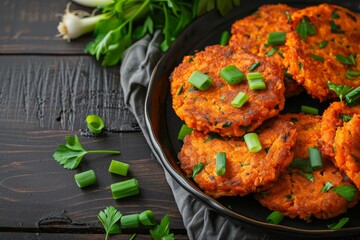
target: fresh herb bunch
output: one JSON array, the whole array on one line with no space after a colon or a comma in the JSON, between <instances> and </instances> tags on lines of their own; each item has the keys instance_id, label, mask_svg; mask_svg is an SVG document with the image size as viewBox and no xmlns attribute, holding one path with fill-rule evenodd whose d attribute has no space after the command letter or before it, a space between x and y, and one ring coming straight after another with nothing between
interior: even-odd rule
<instances>
[{"instance_id":1,"label":"fresh herb bunch","mask_svg":"<svg viewBox=\"0 0 360 240\"><path fill-rule=\"evenodd\" d=\"M161 44L161 49L164 53L176 38L193 20L207 12L217 9L223 15L227 14L233 7L240 5L240 0L136 0L108 0L106 5L94 5L102 11L98 15L81 18L78 14L71 13L68 8L62 19L63 21L58 25L59 35L68 40L78 37L85 33L93 31L95 39L86 46L85 51L90 54L96 57L98 61L102 60L102 66L111 66L115 65L121 61L123 56L123 52L135 41L142 38L147 34L153 34L156 29L161 29L164 36L164 40ZM78 26L74 27L82 33L72 33L71 30L75 28L68 25L73 21L83 26L81 30ZM86 6L90 6L85 0L75 1Z\"/></svg>"}]
</instances>

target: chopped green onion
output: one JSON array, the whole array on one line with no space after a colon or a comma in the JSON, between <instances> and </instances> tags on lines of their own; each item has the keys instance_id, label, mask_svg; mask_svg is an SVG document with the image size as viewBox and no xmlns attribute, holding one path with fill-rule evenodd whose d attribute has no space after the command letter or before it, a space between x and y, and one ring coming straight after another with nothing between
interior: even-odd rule
<instances>
[{"instance_id":1,"label":"chopped green onion","mask_svg":"<svg viewBox=\"0 0 360 240\"><path fill-rule=\"evenodd\" d=\"M248 82L250 89L255 90L259 90L267 88L266 87L266 83L265 85L264 79L262 74L258 72L252 72L254 73L250 73L246 74L246 76L248 80Z\"/></svg>"},{"instance_id":2,"label":"chopped green onion","mask_svg":"<svg viewBox=\"0 0 360 240\"><path fill-rule=\"evenodd\" d=\"M235 107L240 108L244 105L248 98L248 95L247 94L243 92L239 92L236 97L232 100L231 105Z\"/></svg>"},{"instance_id":3,"label":"chopped green onion","mask_svg":"<svg viewBox=\"0 0 360 240\"><path fill-rule=\"evenodd\" d=\"M260 62L255 62L249 67L249 71L253 71L259 67L260 66Z\"/></svg>"},{"instance_id":4,"label":"chopped green onion","mask_svg":"<svg viewBox=\"0 0 360 240\"><path fill-rule=\"evenodd\" d=\"M260 152L258 151L262 150L262 146L260 141L256 133L248 133L244 135L244 139L247 146L250 152Z\"/></svg>"},{"instance_id":5,"label":"chopped green onion","mask_svg":"<svg viewBox=\"0 0 360 240\"><path fill-rule=\"evenodd\" d=\"M281 57L284 58L284 56L280 51L276 53Z\"/></svg>"},{"instance_id":6,"label":"chopped green onion","mask_svg":"<svg viewBox=\"0 0 360 240\"><path fill-rule=\"evenodd\" d=\"M222 136L221 136L217 133L212 133L212 132L208 134L208 139L207 137L204 141L205 143L215 139L224 140Z\"/></svg>"},{"instance_id":7,"label":"chopped green onion","mask_svg":"<svg viewBox=\"0 0 360 240\"><path fill-rule=\"evenodd\" d=\"M278 224L283 220L284 216L281 212L277 211L273 211L267 218L266 221L269 223L274 224Z\"/></svg>"},{"instance_id":8,"label":"chopped green onion","mask_svg":"<svg viewBox=\"0 0 360 240\"><path fill-rule=\"evenodd\" d=\"M95 134L100 134L104 127L104 123L102 119L102 118L97 115L88 115L86 118L87 128L88 126L89 131Z\"/></svg>"},{"instance_id":9,"label":"chopped green onion","mask_svg":"<svg viewBox=\"0 0 360 240\"><path fill-rule=\"evenodd\" d=\"M232 122L230 121L225 122L222 126L222 128L226 128L231 126L232 124Z\"/></svg>"},{"instance_id":10,"label":"chopped green onion","mask_svg":"<svg viewBox=\"0 0 360 240\"><path fill-rule=\"evenodd\" d=\"M121 226L123 228L138 228L139 226L139 214L131 214L127 215L123 215L120 220Z\"/></svg>"},{"instance_id":11,"label":"chopped green onion","mask_svg":"<svg viewBox=\"0 0 360 240\"><path fill-rule=\"evenodd\" d=\"M332 188L333 186L333 184L329 181L327 181L321 191L322 192L326 192Z\"/></svg>"},{"instance_id":12,"label":"chopped green onion","mask_svg":"<svg viewBox=\"0 0 360 240\"><path fill-rule=\"evenodd\" d=\"M93 184L96 183L96 176L94 171L93 170L90 170L80 173L74 175L74 178L79 188L83 188Z\"/></svg>"},{"instance_id":13,"label":"chopped green onion","mask_svg":"<svg viewBox=\"0 0 360 240\"><path fill-rule=\"evenodd\" d=\"M285 77L292 78L292 75L285 71L283 71L283 73Z\"/></svg>"},{"instance_id":14,"label":"chopped green onion","mask_svg":"<svg viewBox=\"0 0 360 240\"><path fill-rule=\"evenodd\" d=\"M327 40L323 40L322 42L318 44L319 48L321 49L327 46L328 42Z\"/></svg>"},{"instance_id":15,"label":"chopped green onion","mask_svg":"<svg viewBox=\"0 0 360 240\"><path fill-rule=\"evenodd\" d=\"M129 164L114 160L112 160L109 167L108 171L111 173L123 176L126 176L128 171L129 165Z\"/></svg>"},{"instance_id":16,"label":"chopped green onion","mask_svg":"<svg viewBox=\"0 0 360 240\"><path fill-rule=\"evenodd\" d=\"M341 55L342 54L337 54L335 57L337 60L344 64L351 65L355 65L355 55L352 54L346 57Z\"/></svg>"},{"instance_id":17,"label":"chopped green onion","mask_svg":"<svg viewBox=\"0 0 360 240\"><path fill-rule=\"evenodd\" d=\"M316 148L308 148L309 159L311 167L315 170L323 168L323 165L321 156L320 151Z\"/></svg>"},{"instance_id":18,"label":"chopped green onion","mask_svg":"<svg viewBox=\"0 0 360 240\"><path fill-rule=\"evenodd\" d=\"M342 34L346 32L342 30L340 25L338 25L332 20L330 21L331 31L332 33L341 34Z\"/></svg>"},{"instance_id":19,"label":"chopped green onion","mask_svg":"<svg viewBox=\"0 0 360 240\"><path fill-rule=\"evenodd\" d=\"M350 185L344 185L337 187L331 190L333 191L345 199L350 202L351 201L356 197L356 192L358 191L354 186Z\"/></svg>"},{"instance_id":20,"label":"chopped green onion","mask_svg":"<svg viewBox=\"0 0 360 240\"><path fill-rule=\"evenodd\" d=\"M278 48L273 47L270 51L265 54L265 56L271 56L275 54L277 52Z\"/></svg>"},{"instance_id":21,"label":"chopped green onion","mask_svg":"<svg viewBox=\"0 0 360 240\"><path fill-rule=\"evenodd\" d=\"M220 71L220 75L227 83L231 84L235 84L240 83L243 79L245 75L235 66L234 65L230 65L225 67Z\"/></svg>"},{"instance_id":22,"label":"chopped green onion","mask_svg":"<svg viewBox=\"0 0 360 240\"><path fill-rule=\"evenodd\" d=\"M156 221L155 222L155 217L154 213L150 210L147 210L139 214L139 219L141 224L145 226L151 226L155 225Z\"/></svg>"},{"instance_id":23,"label":"chopped green onion","mask_svg":"<svg viewBox=\"0 0 360 240\"><path fill-rule=\"evenodd\" d=\"M118 199L126 197L135 195L139 193L139 186L138 181L134 178L132 179L131 179L115 183L110 186L113 198L116 199Z\"/></svg>"},{"instance_id":24,"label":"chopped green onion","mask_svg":"<svg viewBox=\"0 0 360 240\"><path fill-rule=\"evenodd\" d=\"M310 181L313 182L314 182L314 177L312 172L307 172L299 171L301 172L297 172L300 174Z\"/></svg>"},{"instance_id":25,"label":"chopped green onion","mask_svg":"<svg viewBox=\"0 0 360 240\"><path fill-rule=\"evenodd\" d=\"M192 133L193 130L194 129L189 127L185 124L183 124L178 134L178 140L184 140L185 136Z\"/></svg>"},{"instance_id":26,"label":"chopped green onion","mask_svg":"<svg viewBox=\"0 0 360 240\"><path fill-rule=\"evenodd\" d=\"M184 84L185 83L183 83L178 90L176 94L179 95L183 92Z\"/></svg>"},{"instance_id":27,"label":"chopped green onion","mask_svg":"<svg viewBox=\"0 0 360 240\"><path fill-rule=\"evenodd\" d=\"M292 23L292 21L290 13L287 11L285 11L285 12L287 19L287 23Z\"/></svg>"},{"instance_id":28,"label":"chopped green onion","mask_svg":"<svg viewBox=\"0 0 360 240\"><path fill-rule=\"evenodd\" d=\"M357 77L360 76L360 72L351 70L347 70L345 74L345 77L351 80L355 80L354 79L353 77Z\"/></svg>"},{"instance_id":29,"label":"chopped green onion","mask_svg":"<svg viewBox=\"0 0 360 240\"><path fill-rule=\"evenodd\" d=\"M194 86L195 87L201 90L206 90L211 86L212 82L211 78L207 75L196 70L192 73L192 74L188 80L188 82Z\"/></svg>"},{"instance_id":30,"label":"chopped green onion","mask_svg":"<svg viewBox=\"0 0 360 240\"><path fill-rule=\"evenodd\" d=\"M346 102L350 104L354 103L355 102L360 99L360 86L356 88L350 91L350 92L345 95Z\"/></svg>"},{"instance_id":31,"label":"chopped green onion","mask_svg":"<svg viewBox=\"0 0 360 240\"><path fill-rule=\"evenodd\" d=\"M324 58L320 56L313 54L310 55L311 57L312 58L319 61L324 62Z\"/></svg>"},{"instance_id":32,"label":"chopped green onion","mask_svg":"<svg viewBox=\"0 0 360 240\"><path fill-rule=\"evenodd\" d=\"M216 159L216 174L219 176L221 176L225 174L226 168L226 153L224 152L219 152L218 154L217 152Z\"/></svg>"},{"instance_id":33,"label":"chopped green onion","mask_svg":"<svg viewBox=\"0 0 360 240\"><path fill-rule=\"evenodd\" d=\"M224 31L221 36L220 41L220 45L224 46L228 45L228 44L230 37L230 33L228 31Z\"/></svg>"},{"instance_id":34,"label":"chopped green onion","mask_svg":"<svg viewBox=\"0 0 360 240\"><path fill-rule=\"evenodd\" d=\"M268 36L267 44L272 45L280 45L285 43L286 39L286 32L270 32Z\"/></svg>"},{"instance_id":35,"label":"chopped green onion","mask_svg":"<svg viewBox=\"0 0 360 240\"><path fill-rule=\"evenodd\" d=\"M318 109L313 107L302 105L301 106L301 112L307 114L318 115Z\"/></svg>"},{"instance_id":36,"label":"chopped green onion","mask_svg":"<svg viewBox=\"0 0 360 240\"><path fill-rule=\"evenodd\" d=\"M352 118L352 116L344 114L340 114L340 117L344 123L345 122L350 121Z\"/></svg>"},{"instance_id":37,"label":"chopped green onion","mask_svg":"<svg viewBox=\"0 0 360 240\"><path fill-rule=\"evenodd\" d=\"M199 163L195 165L193 171L192 177L195 178L196 175L204 168L204 164L203 163Z\"/></svg>"},{"instance_id":38,"label":"chopped green onion","mask_svg":"<svg viewBox=\"0 0 360 240\"><path fill-rule=\"evenodd\" d=\"M329 229L334 230L340 229L349 221L349 217L344 218L340 219L341 220L337 223L334 223L327 225Z\"/></svg>"},{"instance_id":39,"label":"chopped green onion","mask_svg":"<svg viewBox=\"0 0 360 240\"><path fill-rule=\"evenodd\" d=\"M332 18L335 19L340 18L340 16L338 15L336 11L339 9L335 9L332 13Z\"/></svg>"}]
</instances>

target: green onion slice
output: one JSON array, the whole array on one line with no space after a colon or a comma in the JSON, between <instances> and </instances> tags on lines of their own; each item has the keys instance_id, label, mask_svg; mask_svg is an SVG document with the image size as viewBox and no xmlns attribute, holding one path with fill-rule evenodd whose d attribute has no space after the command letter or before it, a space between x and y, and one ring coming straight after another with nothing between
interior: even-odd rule
<instances>
[{"instance_id":1,"label":"green onion slice","mask_svg":"<svg viewBox=\"0 0 360 240\"><path fill-rule=\"evenodd\" d=\"M192 133L193 130L194 129L189 127L185 124L183 124L178 134L178 140L184 140L185 136Z\"/></svg>"},{"instance_id":2,"label":"green onion slice","mask_svg":"<svg viewBox=\"0 0 360 240\"><path fill-rule=\"evenodd\" d=\"M260 65L260 62L255 62L249 67L249 71L253 71L257 69Z\"/></svg>"},{"instance_id":3,"label":"green onion slice","mask_svg":"<svg viewBox=\"0 0 360 240\"><path fill-rule=\"evenodd\" d=\"M179 95L183 92L184 84L185 83L183 83L178 90L176 94Z\"/></svg>"},{"instance_id":4,"label":"green onion slice","mask_svg":"<svg viewBox=\"0 0 360 240\"><path fill-rule=\"evenodd\" d=\"M327 40L323 40L322 42L318 44L319 48L321 49L327 46L328 42Z\"/></svg>"},{"instance_id":5,"label":"green onion slice","mask_svg":"<svg viewBox=\"0 0 360 240\"><path fill-rule=\"evenodd\" d=\"M307 179L312 182L314 182L314 177L312 172L307 172L299 171L298 173L305 177Z\"/></svg>"},{"instance_id":6,"label":"green onion slice","mask_svg":"<svg viewBox=\"0 0 360 240\"><path fill-rule=\"evenodd\" d=\"M309 159L305 158L294 158L291 164L292 167L301 169L305 171L306 172L312 172L312 167L311 167Z\"/></svg>"},{"instance_id":7,"label":"green onion slice","mask_svg":"<svg viewBox=\"0 0 360 240\"><path fill-rule=\"evenodd\" d=\"M314 54L310 54L311 58L312 58L319 61L324 62L324 58L320 56Z\"/></svg>"},{"instance_id":8,"label":"green onion slice","mask_svg":"<svg viewBox=\"0 0 360 240\"><path fill-rule=\"evenodd\" d=\"M212 82L211 78L207 75L196 70L192 73L192 74L188 80L188 82L194 86L195 87L201 90L206 90L211 86Z\"/></svg>"},{"instance_id":9,"label":"green onion slice","mask_svg":"<svg viewBox=\"0 0 360 240\"><path fill-rule=\"evenodd\" d=\"M359 71L347 70L345 74L345 77L351 80L354 80L354 77L356 77L360 76L360 72Z\"/></svg>"},{"instance_id":10,"label":"green onion slice","mask_svg":"<svg viewBox=\"0 0 360 240\"><path fill-rule=\"evenodd\" d=\"M121 227L124 228L138 228L139 226L139 214L131 214L127 215L123 215L120 219Z\"/></svg>"},{"instance_id":11,"label":"green onion slice","mask_svg":"<svg viewBox=\"0 0 360 240\"><path fill-rule=\"evenodd\" d=\"M237 108L241 108L244 105L248 98L248 95L247 94L243 92L239 92L236 97L232 100L231 105Z\"/></svg>"},{"instance_id":12,"label":"green onion slice","mask_svg":"<svg viewBox=\"0 0 360 240\"><path fill-rule=\"evenodd\" d=\"M345 199L350 202L351 201L356 197L356 192L358 191L354 186L350 185L344 185L337 187L333 189L332 190Z\"/></svg>"},{"instance_id":13,"label":"green onion slice","mask_svg":"<svg viewBox=\"0 0 360 240\"><path fill-rule=\"evenodd\" d=\"M287 11L285 11L285 12L287 19L287 23L292 23L292 21L290 13Z\"/></svg>"},{"instance_id":14,"label":"green onion slice","mask_svg":"<svg viewBox=\"0 0 360 240\"><path fill-rule=\"evenodd\" d=\"M192 177L195 178L196 175L204 168L204 164L203 163L199 163L195 165L193 171Z\"/></svg>"},{"instance_id":15,"label":"green onion slice","mask_svg":"<svg viewBox=\"0 0 360 240\"><path fill-rule=\"evenodd\" d=\"M109 167L108 171L111 173L123 176L126 176L128 171L129 165L129 164L114 160L112 160Z\"/></svg>"},{"instance_id":16,"label":"green onion slice","mask_svg":"<svg viewBox=\"0 0 360 240\"><path fill-rule=\"evenodd\" d=\"M150 210L147 210L139 214L139 219L141 224L145 226L151 226L155 225L156 221L155 222L155 217L154 213Z\"/></svg>"},{"instance_id":17,"label":"green onion slice","mask_svg":"<svg viewBox=\"0 0 360 240\"><path fill-rule=\"evenodd\" d=\"M273 211L267 218L266 221L269 223L274 224L278 224L283 220L284 216L281 212L277 211Z\"/></svg>"},{"instance_id":18,"label":"green onion slice","mask_svg":"<svg viewBox=\"0 0 360 240\"><path fill-rule=\"evenodd\" d=\"M228 44L230 37L230 33L228 31L224 31L221 36L220 41L220 45L224 46L228 45Z\"/></svg>"},{"instance_id":19,"label":"green onion slice","mask_svg":"<svg viewBox=\"0 0 360 240\"><path fill-rule=\"evenodd\" d=\"M302 105L301 106L301 112L307 114L318 115L319 113L318 114L318 109L313 107Z\"/></svg>"},{"instance_id":20,"label":"green onion slice","mask_svg":"<svg viewBox=\"0 0 360 240\"><path fill-rule=\"evenodd\" d=\"M87 128L88 126L89 131L95 134L100 134L104 127L104 122L102 118L100 116L96 115L88 115L86 118Z\"/></svg>"},{"instance_id":21,"label":"green onion slice","mask_svg":"<svg viewBox=\"0 0 360 240\"><path fill-rule=\"evenodd\" d=\"M139 186L138 181L134 178L131 179L115 183L110 186L113 198L116 199L124 198L126 197L135 195L139 193Z\"/></svg>"},{"instance_id":22,"label":"green onion slice","mask_svg":"<svg viewBox=\"0 0 360 240\"><path fill-rule=\"evenodd\" d=\"M333 184L329 181L327 181L324 185L324 186L321 191L322 192L326 192L332 188L333 186Z\"/></svg>"},{"instance_id":23,"label":"green onion slice","mask_svg":"<svg viewBox=\"0 0 360 240\"><path fill-rule=\"evenodd\" d=\"M344 64L351 65L355 65L355 56L356 55L352 54L348 56L347 57L340 54L338 54L334 56L336 57L335 58L339 61Z\"/></svg>"},{"instance_id":24,"label":"green onion slice","mask_svg":"<svg viewBox=\"0 0 360 240\"><path fill-rule=\"evenodd\" d=\"M329 229L334 230L340 229L349 221L349 217L345 217L345 218L340 219L338 223L334 223L327 225Z\"/></svg>"},{"instance_id":25,"label":"green onion slice","mask_svg":"<svg viewBox=\"0 0 360 240\"><path fill-rule=\"evenodd\" d=\"M220 71L220 75L227 83L232 84L236 84L241 82L245 76L243 72L240 71L237 67L233 65L230 65L225 67Z\"/></svg>"},{"instance_id":26,"label":"green onion slice","mask_svg":"<svg viewBox=\"0 0 360 240\"><path fill-rule=\"evenodd\" d=\"M265 56L272 56L277 52L278 48L273 47L270 51L265 54Z\"/></svg>"},{"instance_id":27,"label":"green onion slice","mask_svg":"<svg viewBox=\"0 0 360 240\"><path fill-rule=\"evenodd\" d=\"M224 152L219 152L218 154L217 152L216 159L216 174L219 176L221 176L225 174L226 170L226 153Z\"/></svg>"},{"instance_id":28,"label":"green onion slice","mask_svg":"<svg viewBox=\"0 0 360 240\"><path fill-rule=\"evenodd\" d=\"M255 133L248 133L244 135L244 139L247 146L250 152L258 152L262 150L262 146L257 134Z\"/></svg>"},{"instance_id":29,"label":"green onion slice","mask_svg":"<svg viewBox=\"0 0 360 240\"><path fill-rule=\"evenodd\" d=\"M351 91L345 95L346 102L350 104L351 104L355 102L360 99L360 86L356 88Z\"/></svg>"},{"instance_id":30,"label":"green onion slice","mask_svg":"<svg viewBox=\"0 0 360 240\"><path fill-rule=\"evenodd\" d=\"M317 149L319 148L308 148L309 159L311 167L315 170L323 168L322 158L319 150Z\"/></svg>"},{"instance_id":31,"label":"green onion slice","mask_svg":"<svg viewBox=\"0 0 360 240\"><path fill-rule=\"evenodd\" d=\"M268 36L267 44L272 45L281 45L285 43L286 39L286 32L270 32Z\"/></svg>"},{"instance_id":32,"label":"green onion slice","mask_svg":"<svg viewBox=\"0 0 360 240\"><path fill-rule=\"evenodd\" d=\"M79 188L83 188L93 184L96 183L96 176L94 171L93 170L89 170L84 172L76 174L74 176L75 181Z\"/></svg>"},{"instance_id":33,"label":"green onion slice","mask_svg":"<svg viewBox=\"0 0 360 240\"><path fill-rule=\"evenodd\" d=\"M264 79L262 74L258 72L252 72L254 73L250 73L246 74L246 76L248 80L248 82L250 89L255 90L259 90L267 88L266 87L266 83L265 85Z\"/></svg>"}]
</instances>

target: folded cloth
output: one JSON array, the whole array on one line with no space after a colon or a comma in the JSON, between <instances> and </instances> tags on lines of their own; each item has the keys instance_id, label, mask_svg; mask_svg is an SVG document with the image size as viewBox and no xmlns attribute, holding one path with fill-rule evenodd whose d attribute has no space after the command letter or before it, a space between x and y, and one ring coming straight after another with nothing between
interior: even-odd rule
<instances>
[{"instance_id":1,"label":"folded cloth","mask_svg":"<svg viewBox=\"0 0 360 240\"><path fill-rule=\"evenodd\" d=\"M252 228L235 223L230 220L225 218L213 211L189 193L183 188L165 171L166 179L173 193L177 205L183 220L189 238L198 240L203 239L209 240L218 239L225 240L237 239L242 240L289 239L289 237L265 234L258 230L256 231ZM144 136L157 160L161 164L156 152L152 147L149 136L149 132L145 123L145 100L148 86L152 72L162 55L159 46L162 40L162 35L160 31L156 31L153 36L147 36L134 44L125 52L120 71L120 76L121 86L123 90L125 104L132 112L135 116ZM360 238L347 238L347 240L354 239L360 240ZM296 239L292 235L291 239Z\"/></svg>"}]
</instances>

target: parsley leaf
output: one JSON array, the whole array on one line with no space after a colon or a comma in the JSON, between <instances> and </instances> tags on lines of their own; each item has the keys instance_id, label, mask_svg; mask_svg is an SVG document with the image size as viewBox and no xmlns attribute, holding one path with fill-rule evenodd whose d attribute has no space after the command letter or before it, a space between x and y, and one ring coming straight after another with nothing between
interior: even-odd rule
<instances>
[{"instance_id":1,"label":"parsley leaf","mask_svg":"<svg viewBox=\"0 0 360 240\"><path fill-rule=\"evenodd\" d=\"M343 96L344 96L352 90L353 88L349 86L345 85L341 85L332 83L329 81L328 80L327 84L330 90L334 91L339 97L340 101L343 101Z\"/></svg>"},{"instance_id":2,"label":"parsley leaf","mask_svg":"<svg viewBox=\"0 0 360 240\"><path fill-rule=\"evenodd\" d=\"M310 19L306 16L304 16L298 24L296 28L296 33L299 34L301 39L305 41L308 36L309 35L313 35L317 33L315 29L315 25L309 23Z\"/></svg>"},{"instance_id":3,"label":"parsley leaf","mask_svg":"<svg viewBox=\"0 0 360 240\"><path fill-rule=\"evenodd\" d=\"M77 136L75 135L74 137L70 136L66 136L65 138L66 142L66 145L59 145L57 151L53 154L53 158L60 164L64 166L64 168L70 169L74 169L78 166L82 159L85 154L90 153L103 153L116 154L120 154L120 151L112 150L85 150L82 146Z\"/></svg>"},{"instance_id":4,"label":"parsley leaf","mask_svg":"<svg viewBox=\"0 0 360 240\"><path fill-rule=\"evenodd\" d=\"M120 219L122 215L122 213L114 208L113 206L109 206L111 207L106 207L106 209L98 214L98 218L102 224L105 230L106 234L105 240L107 240L109 234L114 234L121 233L120 226L121 225L117 224Z\"/></svg>"},{"instance_id":5,"label":"parsley leaf","mask_svg":"<svg viewBox=\"0 0 360 240\"><path fill-rule=\"evenodd\" d=\"M174 240L174 234L170 233L170 219L169 215L166 214L162 219L159 225L155 226L155 228L149 231L153 239L156 240Z\"/></svg>"}]
</instances>

